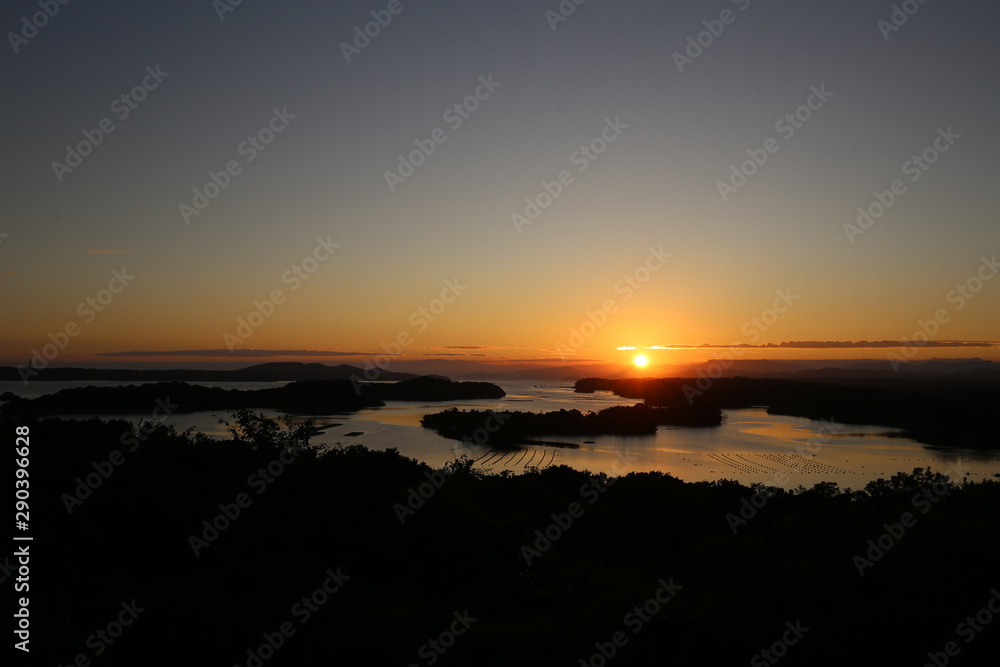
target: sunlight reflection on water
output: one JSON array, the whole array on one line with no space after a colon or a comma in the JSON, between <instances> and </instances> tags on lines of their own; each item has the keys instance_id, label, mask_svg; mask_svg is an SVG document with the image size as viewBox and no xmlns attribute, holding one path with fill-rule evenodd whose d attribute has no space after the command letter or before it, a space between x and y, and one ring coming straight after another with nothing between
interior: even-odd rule
<instances>
[{"instance_id":1,"label":"sunlight reflection on water","mask_svg":"<svg viewBox=\"0 0 1000 667\"><path fill-rule=\"evenodd\" d=\"M925 466L957 477L956 470L974 480L1000 473L1000 453L932 449L914 441L891 436L899 431L886 427L837 424L830 428L820 421L769 414L762 408L726 411L728 418L720 428L660 427L654 436L546 436L537 439L576 444L578 448L530 446L525 451L502 453L485 446L474 446L467 452L483 470L522 472L529 466L568 465L578 469L615 474L659 470L688 481L708 481L725 478L747 483L760 482L784 487L811 486L821 481L835 481L843 487L858 488L875 479ZM639 401L605 393L576 394L569 383L498 382L509 395L501 399L448 402L391 402L387 406L345 414L314 417L319 426L331 425L312 441L321 446L361 444L373 449L396 448L404 455L438 467L455 458L457 443L420 426L421 416L449 408L538 411L569 409L594 411L615 405L632 405ZM227 415L222 411L175 414L171 421L180 431L190 427L213 436L226 436L225 427L217 421ZM32 383L33 395L84 383ZM211 383L215 386L246 389L273 387L276 383ZM142 414L115 416L135 423L150 416ZM0 390L20 393L17 388L0 386ZM266 415L278 417L276 410L261 410Z\"/></svg>"}]
</instances>

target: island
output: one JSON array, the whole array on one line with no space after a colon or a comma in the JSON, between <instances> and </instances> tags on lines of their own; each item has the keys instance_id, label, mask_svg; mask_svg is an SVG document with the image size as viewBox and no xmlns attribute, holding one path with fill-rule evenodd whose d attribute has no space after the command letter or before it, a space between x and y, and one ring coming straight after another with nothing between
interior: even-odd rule
<instances>
[{"instance_id":1,"label":"island","mask_svg":"<svg viewBox=\"0 0 1000 667\"><path fill-rule=\"evenodd\" d=\"M643 403L632 406L614 406L595 412L584 412L574 409L536 413L517 411L460 410L454 407L438 413L425 415L421 420L421 425L439 432L442 436L454 439L474 439L477 432L489 432L489 445L500 448L516 448L525 444L550 444L530 440L530 436L559 435L589 436L594 435L653 435L659 425L700 427L721 425L724 419L721 409L706 406L668 407L653 407Z\"/></svg>"},{"instance_id":2,"label":"island","mask_svg":"<svg viewBox=\"0 0 1000 667\"><path fill-rule=\"evenodd\" d=\"M437 376L416 378L395 383L357 383L347 380L311 380L292 382L278 387L250 390L228 389L177 382L146 383L116 387L99 387L91 386L67 389L32 399L5 394L9 400L0 407L0 414L23 417L90 414L102 415L147 413L156 406L178 413L218 410L261 409L267 408L293 414L322 415L336 414L385 405L385 400L445 401L459 399L496 399L506 395L500 387L486 382L456 382Z\"/></svg>"},{"instance_id":3,"label":"island","mask_svg":"<svg viewBox=\"0 0 1000 667\"><path fill-rule=\"evenodd\" d=\"M911 378L879 378L870 380L837 378L808 380L766 379L739 377L713 379L703 378L581 379L575 383L575 392L586 393L602 390L624 397L643 399L648 405L681 407L685 405L737 409L765 406L769 414L835 421L842 423L891 427L900 430L888 435L912 439L931 446L983 450L1000 448L1000 442L992 415L1000 399L1000 383L984 384L978 377L968 380L956 377L918 381Z\"/></svg>"},{"instance_id":4,"label":"island","mask_svg":"<svg viewBox=\"0 0 1000 667\"><path fill-rule=\"evenodd\" d=\"M321 363L283 362L268 362L233 370L177 369L110 369L63 367L53 368L39 368L29 361L28 365L17 367L0 367L0 381L14 381L29 380L33 382L60 381L114 381L137 382L276 382L280 381L366 379L366 369L344 364L333 366ZM399 381L421 377L415 374L392 371L378 368L377 379L383 381Z\"/></svg>"}]
</instances>

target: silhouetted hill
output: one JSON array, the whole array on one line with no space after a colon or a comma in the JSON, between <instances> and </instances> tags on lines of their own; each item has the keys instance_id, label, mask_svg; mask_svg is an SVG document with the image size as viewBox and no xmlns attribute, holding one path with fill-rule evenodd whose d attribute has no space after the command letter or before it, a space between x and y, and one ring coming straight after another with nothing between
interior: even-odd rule
<instances>
[{"instance_id":1,"label":"silhouetted hill","mask_svg":"<svg viewBox=\"0 0 1000 667\"><path fill-rule=\"evenodd\" d=\"M886 426L904 429L899 435L937 446L982 449L1000 448L995 413L996 405L1000 404L1000 384L985 386L962 385L952 377L943 387L939 382L917 383L898 378L889 383L874 384L724 377L713 380L706 378L653 378L626 380L587 378L576 382L576 391L586 393L598 390L608 390L624 397L643 399L647 404L662 406L712 406L724 409L735 409L766 405L769 413L816 419L834 420L842 423Z\"/></svg>"},{"instance_id":2,"label":"silhouetted hill","mask_svg":"<svg viewBox=\"0 0 1000 667\"><path fill-rule=\"evenodd\" d=\"M787 360L737 359L711 360L703 363L679 365L671 368L667 374L673 377L739 377L785 379L831 379L835 378L865 380L879 379L896 380L985 379L1000 378L1000 364L977 358L965 359L934 359L894 363L888 360L817 360L809 361ZM621 374L598 373L588 375L594 377L619 378Z\"/></svg>"},{"instance_id":3,"label":"silhouetted hill","mask_svg":"<svg viewBox=\"0 0 1000 667\"><path fill-rule=\"evenodd\" d=\"M0 408L0 413L11 415L109 414L126 414L147 413L163 403L169 404L173 412L270 408L287 412L316 415L355 411L367 407L383 406L385 400L439 401L461 399L498 398L506 395L500 387L487 383L461 383L442 378L425 377L396 383L356 384L348 380L306 380L289 383L279 387L251 390L227 389L188 384L183 382L147 383L114 387L83 387L66 389L32 399L8 396L11 400Z\"/></svg>"},{"instance_id":4,"label":"silhouetted hill","mask_svg":"<svg viewBox=\"0 0 1000 667\"><path fill-rule=\"evenodd\" d=\"M634 406L614 406L595 412L582 412L576 409L535 413L516 411L490 411L449 409L438 413L425 415L421 420L422 426L434 429L446 437L454 439L471 438L486 425L491 425L489 441L492 446L501 443L516 445L526 442L528 437L543 435L599 435L608 434L631 435L646 435L655 433L658 425L693 426L719 426L724 419L720 409L706 406L675 406L658 408L639 404Z\"/></svg>"},{"instance_id":5,"label":"silhouetted hill","mask_svg":"<svg viewBox=\"0 0 1000 667\"><path fill-rule=\"evenodd\" d=\"M335 380L356 378L365 379L365 369L347 365L331 366L319 363L283 362L271 362L234 370L156 369L148 370L126 369L54 368L43 369L29 377L29 381L109 381L152 382L176 381L197 382L265 382L311 380ZM420 375L380 369L376 379L383 381L398 381L416 378ZM21 372L16 367L0 367L0 381L22 381Z\"/></svg>"},{"instance_id":6,"label":"silhouetted hill","mask_svg":"<svg viewBox=\"0 0 1000 667\"><path fill-rule=\"evenodd\" d=\"M66 389L32 399L17 398L0 407L0 413L11 415L103 414L143 414L152 412L157 406L169 405L172 412L184 413L198 411L272 408L285 411L315 414L328 414L384 405L380 400L357 392L349 380L318 381L314 380L289 383L280 387L255 390L242 390L207 387L179 382L149 383L116 387L83 387Z\"/></svg>"},{"instance_id":7,"label":"silhouetted hill","mask_svg":"<svg viewBox=\"0 0 1000 667\"><path fill-rule=\"evenodd\" d=\"M344 364L333 366L317 363L283 362L270 362L232 371L235 380L242 381L281 381L304 380L333 380L357 378L362 380L366 379L364 369ZM386 369L379 369L377 380L382 381L399 381L413 379L420 377L419 375L391 371Z\"/></svg>"},{"instance_id":8,"label":"silhouetted hill","mask_svg":"<svg viewBox=\"0 0 1000 667\"><path fill-rule=\"evenodd\" d=\"M495 384L484 382L454 382L444 377L426 376L389 384L365 384L362 390L366 396L376 397L382 400L433 401L467 400L472 399L496 399L506 397L506 392Z\"/></svg>"},{"instance_id":9,"label":"silhouetted hill","mask_svg":"<svg viewBox=\"0 0 1000 667\"><path fill-rule=\"evenodd\" d=\"M961 643L960 665L995 665L1000 636L986 620L997 589L996 555L1000 552L1000 480L951 484L926 469L871 482L862 490L846 492L830 483L790 492L728 481L687 483L659 471L607 478L560 466L521 476L484 475L460 462L437 471L392 451L345 447L323 452L293 448L292 437L259 438L261 423L246 416L236 419L235 438L218 442L157 427L131 450L120 442L135 426L119 420L1 422L0 431L31 427L31 664L68 665L81 653L96 667L192 664L286 667L431 664L488 667L703 665L769 664L760 652L779 646L782 666L921 665L951 641ZM132 602L142 610L134 624L114 628L110 645L95 638ZM459 616L476 620L459 636L447 635L445 656L430 649ZM12 588L19 564L12 554L3 565ZM11 480L12 455L0 471Z\"/></svg>"}]
</instances>

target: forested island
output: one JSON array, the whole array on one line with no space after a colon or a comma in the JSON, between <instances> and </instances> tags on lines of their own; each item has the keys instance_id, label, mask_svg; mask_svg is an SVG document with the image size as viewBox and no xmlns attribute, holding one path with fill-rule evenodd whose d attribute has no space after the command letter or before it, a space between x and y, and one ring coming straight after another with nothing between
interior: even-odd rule
<instances>
[{"instance_id":1,"label":"forested island","mask_svg":"<svg viewBox=\"0 0 1000 667\"><path fill-rule=\"evenodd\" d=\"M365 369L345 364L335 366L319 363L285 362L269 362L232 370L206 369L125 369L58 367L38 367L33 361L28 364L16 367L0 367L0 381L28 381L32 382L69 381L177 382L267 382L311 380L376 379L383 381L398 381L418 378L419 375L377 368L376 378L368 378Z\"/></svg>"},{"instance_id":2,"label":"forested island","mask_svg":"<svg viewBox=\"0 0 1000 667\"><path fill-rule=\"evenodd\" d=\"M649 435L655 433L659 425L690 426L720 426L724 419L721 409L703 406L652 407L642 404L632 406L614 406L595 412L582 412L578 409L543 412L461 410L454 408L424 416L420 422L424 427L437 430L443 436L454 439L470 438L485 426L490 434L488 443L495 447L515 447L534 436L557 435Z\"/></svg>"},{"instance_id":3,"label":"forested island","mask_svg":"<svg viewBox=\"0 0 1000 667\"><path fill-rule=\"evenodd\" d=\"M575 383L575 390L584 394L604 389L623 397L641 399L648 405L673 407L696 406L736 409L765 406L770 414L829 420L849 424L877 425L902 429L897 435L935 446L975 449L995 449L1000 447L995 411L1000 402L1000 383L984 385L978 380L974 386L959 379L944 379L923 383L907 380L861 383L856 380L812 381L738 378L713 378L581 379Z\"/></svg>"},{"instance_id":4,"label":"forested island","mask_svg":"<svg viewBox=\"0 0 1000 667\"><path fill-rule=\"evenodd\" d=\"M168 403L172 412L180 413L215 410L258 409L268 408L290 413L320 415L354 411L368 407L383 406L385 400L443 401L461 399L496 399L506 395L499 386L483 382L455 382L445 378L427 376L393 383L357 383L347 380L316 380L292 382L279 387L250 390L226 389L175 382L141 384L116 387L85 387L66 389L29 400L8 393L0 398L9 401L0 408L2 414L32 416L83 414L129 414L149 412L153 406Z\"/></svg>"}]
</instances>

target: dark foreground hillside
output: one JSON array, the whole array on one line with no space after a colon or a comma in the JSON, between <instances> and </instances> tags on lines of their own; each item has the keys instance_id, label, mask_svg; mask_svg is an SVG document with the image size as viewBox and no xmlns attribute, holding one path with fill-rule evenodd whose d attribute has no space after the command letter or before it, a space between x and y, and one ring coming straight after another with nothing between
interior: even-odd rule
<instances>
[{"instance_id":1,"label":"dark foreground hillside","mask_svg":"<svg viewBox=\"0 0 1000 667\"><path fill-rule=\"evenodd\" d=\"M1000 479L950 487L926 471L871 483L866 490L844 493L829 485L767 497L733 482L687 484L663 474L634 474L607 481L563 467L517 477L481 476L461 464L442 474L396 454L349 446L320 454L295 448L309 433L278 432L246 412L232 441L216 442L162 430L136 433L120 421L30 423L32 664L63 665L646 665L910 665L937 664L993 665L1000 639ZM4 561L4 600L11 600L17 571ZM13 448L15 424L4 420L1 429Z\"/></svg>"}]
</instances>

